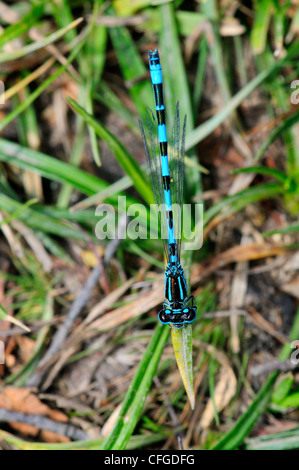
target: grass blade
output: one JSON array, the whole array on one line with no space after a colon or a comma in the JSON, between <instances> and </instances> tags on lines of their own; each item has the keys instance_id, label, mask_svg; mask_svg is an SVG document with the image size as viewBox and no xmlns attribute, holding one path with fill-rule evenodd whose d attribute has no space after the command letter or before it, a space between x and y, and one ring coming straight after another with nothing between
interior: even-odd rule
<instances>
[{"instance_id":1,"label":"grass blade","mask_svg":"<svg viewBox=\"0 0 299 470\"><path fill-rule=\"evenodd\" d=\"M65 64L59 67L56 72L55 72L49 77L31 93L25 101L18 106L0 122L0 132L16 117L21 113L36 100L47 87L67 69L69 65L75 58L79 52L82 46L83 46L84 40L77 44L74 48Z\"/></svg>"},{"instance_id":2,"label":"grass blade","mask_svg":"<svg viewBox=\"0 0 299 470\"><path fill-rule=\"evenodd\" d=\"M169 335L169 328L158 324L142 359L135 374L127 393L117 420L111 432L104 442L101 447L102 450L122 449L126 448L128 441L134 430L138 421L146 399L152 380L156 372L162 351Z\"/></svg>"},{"instance_id":3,"label":"grass blade","mask_svg":"<svg viewBox=\"0 0 299 470\"><path fill-rule=\"evenodd\" d=\"M0 434L1 440L13 445L21 450L97 450L104 440L103 438L91 440L83 440L59 443L33 442L26 441L16 436L5 431L0 430ZM148 446L161 441L168 437L170 433L166 431L164 433L154 434L144 434L131 436L126 449L129 450L139 449L143 447Z\"/></svg>"},{"instance_id":4,"label":"grass blade","mask_svg":"<svg viewBox=\"0 0 299 470\"><path fill-rule=\"evenodd\" d=\"M172 342L174 350L177 363L180 373L187 395L189 399L191 408L194 409L195 403L195 399L193 387L193 381L192 358L192 326L189 324L180 329L176 328L171 328L171 332Z\"/></svg>"},{"instance_id":5,"label":"grass blade","mask_svg":"<svg viewBox=\"0 0 299 470\"><path fill-rule=\"evenodd\" d=\"M291 127L295 125L299 120L299 113L295 111L295 113L285 119L270 135L265 141L255 156L254 160L255 162L259 160L263 155L271 144L275 141L276 138L282 134Z\"/></svg>"},{"instance_id":6,"label":"grass blade","mask_svg":"<svg viewBox=\"0 0 299 470\"><path fill-rule=\"evenodd\" d=\"M18 211L18 219L22 221L29 226L35 229L41 230L52 234L61 237L65 238L69 237L73 239L81 240L86 238L86 235L78 230L78 229L67 224L54 219L50 217L38 212L28 207L24 207L24 205L12 199L5 195L0 193L0 207L7 212L15 214Z\"/></svg>"},{"instance_id":7,"label":"grass blade","mask_svg":"<svg viewBox=\"0 0 299 470\"><path fill-rule=\"evenodd\" d=\"M145 119L145 111L146 105L153 103L153 97L152 88L149 80L144 80L148 71L140 57L135 44L128 30L124 27L113 27L109 29L110 37L117 55L118 60L124 79L129 85L129 91L138 113L142 120ZM107 10L112 14L114 13L113 9L111 8ZM130 56L130 60L126 59Z\"/></svg>"},{"instance_id":8,"label":"grass blade","mask_svg":"<svg viewBox=\"0 0 299 470\"><path fill-rule=\"evenodd\" d=\"M118 97L109 87L103 80L100 85L100 90L94 94L96 100L100 101L104 105L118 116L128 127L131 130L137 135L140 136L140 130L136 128L136 120L130 111Z\"/></svg>"},{"instance_id":9,"label":"grass blade","mask_svg":"<svg viewBox=\"0 0 299 470\"><path fill-rule=\"evenodd\" d=\"M62 28L73 22L73 17L69 2L66 0L61 0L58 2L51 2L51 6L55 20L59 27ZM66 33L65 38L66 42L70 43L72 41L76 39L76 30L72 29Z\"/></svg>"},{"instance_id":10,"label":"grass blade","mask_svg":"<svg viewBox=\"0 0 299 470\"><path fill-rule=\"evenodd\" d=\"M88 195L92 195L107 188L109 185L98 178L89 174L84 171L69 164L49 156L43 153L22 146L4 139L0 139L0 145L1 149L0 156L0 161L14 165L19 168L39 173L41 175L54 181L62 183L66 182L71 184L84 194Z\"/></svg>"},{"instance_id":11,"label":"grass blade","mask_svg":"<svg viewBox=\"0 0 299 470\"><path fill-rule=\"evenodd\" d=\"M253 27L251 31L251 42L252 50L254 54L259 54L264 51L270 22L273 9L273 4L272 0L255 0L254 5L254 12L255 10L254 18L254 22Z\"/></svg>"},{"instance_id":12,"label":"grass blade","mask_svg":"<svg viewBox=\"0 0 299 470\"><path fill-rule=\"evenodd\" d=\"M29 328L20 321L18 320L14 317L6 313L6 312L3 306L0 303L0 319L3 321L8 321L21 328L28 332L30 331L30 328Z\"/></svg>"},{"instance_id":13,"label":"grass blade","mask_svg":"<svg viewBox=\"0 0 299 470\"><path fill-rule=\"evenodd\" d=\"M259 74L244 87L232 97L229 101L220 111L207 121L196 128L187 135L186 142L186 148L187 150L193 147L200 142L210 134L220 125L224 122L226 118L230 116L238 107L246 97L250 95L252 91L262 83L270 74L273 71L268 69Z\"/></svg>"},{"instance_id":14,"label":"grass blade","mask_svg":"<svg viewBox=\"0 0 299 470\"><path fill-rule=\"evenodd\" d=\"M46 338L51 326L45 326L39 330L37 334L36 341L32 354L28 361L15 373L11 374L5 382L7 384L13 384L17 387L23 387L30 375L34 373L40 359L41 354ZM45 322L51 321L53 317L54 313L54 300L52 296L48 294L45 300L41 320Z\"/></svg>"},{"instance_id":15,"label":"grass blade","mask_svg":"<svg viewBox=\"0 0 299 470\"><path fill-rule=\"evenodd\" d=\"M199 57L194 87L193 96L193 111L195 118L198 112L198 111L203 90L204 80L208 54L208 44L206 38L207 37L203 37L200 42L199 51Z\"/></svg>"},{"instance_id":16,"label":"grass blade","mask_svg":"<svg viewBox=\"0 0 299 470\"><path fill-rule=\"evenodd\" d=\"M222 44L220 37L219 30L218 8L215 0L210 0L207 2L202 2L202 11L210 22L213 33L213 39L212 46L210 51L212 58L214 67L222 98L225 103L229 102L231 95L228 83L227 76L227 72L225 69L223 57Z\"/></svg>"},{"instance_id":17,"label":"grass blade","mask_svg":"<svg viewBox=\"0 0 299 470\"><path fill-rule=\"evenodd\" d=\"M271 236L277 233L280 234L286 234L290 233L299 232L299 224L293 224L289 225L286 225L288 226L278 229L276 229L272 231L266 232L262 234L264 237Z\"/></svg>"},{"instance_id":18,"label":"grass blade","mask_svg":"<svg viewBox=\"0 0 299 470\"><path fill-rule=\"evenodd\" d=\"M265 436L259 436L258 438L254 438L246 440L245 445L245 450L294 450L299 448L299 427L295 427L295 428L285 431Z\"/></svg>"},{"instance_id":19,"label":"grass blade","mask_svg":"<svg viewBox=\"0 0 299 470\"><path fill-rule=\"evenodd\" d=\"M281 171L274 168L265 167L259 166L255 166L251 167L247 167L231 171L232 174L247 173L256 173L273 177L279 181L284 184L288 181L288 177L282 172Z\"/></svg>"},{"instance_id":20,"label":"grass blade","mask_svg":"<svg viewBox=\"0 0 299 470\"><path fill-rule=\"evenodd\" d=\"M227 196L207 210L204 214L204 226L206 226L210 220L214 217L221 211L225 211L225 215L227 215L238 211L249 204L264 199L276 196L283 193L283 188L281 184L275 183L267 183L265 184L251 187L236 194L231 196Z\"/></svg>"},{"instance_id":21,"label":"grass blade","mask_svg":"<svg viewBox=\"0 0 299 470\"><path fill-rule=\"evenodd\" d=\"M167 115L168 120L170 123L174 115L177 100L180 102L180 111L183 117L187 113L187 132L193 129L194 123L192 106L186 71L181 52L181 47L178 34L173 3L168 3L160 7L160 11L162 23L160 38L161 59L163 70L163 74L165 85L164 90L167 107L168 108Z\"/></svg>"},{"instance_id":22,"label":"grass blade","mask_svg":"<svg viewBox=\"0 0 299 470\"><path fill-rule=\"evenodd\" d=\"M149 186L146 182L146 176L142 172L140 167L129 152L126 149L103 125L98 122L77 103L70 98L68 100L73 108L81 115L88 124L92 126L99 137L105 141L110 149L114 154L117 160L124 170L127 175L132 179L135 188L146 202L150 204L153 203L153 197L152 192Z\"/></svg>"},{"instance_id":23,"label":"grass blade","mask_svg":"<svg viewBox=\"0 0 299 470\"><path fill-rule=\"evenodd\" d=\"M79 18L69 25L51 34L43 40L34 42L17 50L10 52L4 52L0 53L0 64L3 63L21 58L29 54L47 46L55 42L62 37L69 31L79 25L83 20L83 18Z\"/></svg>"},{"instance_id":24,"label":"grass blade","mask_svg":"<svg viewBox=\"0 0 299 470\"><path fill-rule=\"evenodd\" d=\"M252 428L255 424L259 417L264 411L269 401L276 381L279 375L279 370L271 373L265 383L261 388L252 402L243 415L238 420L230 431L217 443L212 448L212 450L230 450L237 449L241 444ZM299 336L299 308L294 321L294 322L290 336L290 340L297 339ZM280 359L283 360L289 357L290 351L290 345L287 343L281 352Z\"/></svg>"},{"instance_id":25,"label":"grass blade","mask_svg":"<svg viewBox=\"0 0 299 470\"><path fill-rule=\"evenodd\" d=\"M36 198L32 198L34 199L29 200L25 203L20 205L19 209L12 213L8 216L4 218L4 219L0 221L0 229L3 224L7 224L11 222L13 219L18 218L25 209L38 202L38 199Z\"/></svg>"},{"instance_id":26,"label":"grass blade","mask_svg":"<svg viewBox=\"0 0 299 470\"><path fill-rule=\"evenodd\" d=\"M16 38L25 33L37 22L42 15L44 11L44 5L41 4L37 4L26 14L17 22L5 28L4 32L0 36L0 48L2 48L6 43L11 41Z\"/></svg>"},{"instance_id":27,"label":"grass blade","mask_svg":"<svg viewBox=\"0 0 299 470\"><path fill-rule=\"evenodd\" d=\"M286 56L281 60L274 62L265 69L265 68L253 79L234 95L229 101L218 113L188 134L186 140L186 151L200 142L211 133L220 125L224 122L227 117L231 115L236 108L250 95L252 91L264 82L273 72L278 70L296 55L296 50L297 52L299 43L295 42L290 48Z\"/></svg>"}]
</instances>

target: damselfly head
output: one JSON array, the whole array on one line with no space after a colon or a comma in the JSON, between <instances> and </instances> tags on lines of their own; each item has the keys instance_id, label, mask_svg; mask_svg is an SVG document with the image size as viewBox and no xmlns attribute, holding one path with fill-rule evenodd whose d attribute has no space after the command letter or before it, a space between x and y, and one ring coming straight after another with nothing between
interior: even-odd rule
<instances>
[{"instance_id":1,"label":"damselfly head","mask_svg":"<svg viewBox=\"0 0 299 470\"><path fill-rule=\"evenodd\" d=\"M194 306L190 307L181 308L179 312L178 313L174 313L172 309L168 308L164 309L159 312L158 317L161 323L166 324L175 325L173 326L180 327L184 325L184 324L191 323L195 320L196 316L196 308L197 307Z\"/></svg>"}]
</instances>

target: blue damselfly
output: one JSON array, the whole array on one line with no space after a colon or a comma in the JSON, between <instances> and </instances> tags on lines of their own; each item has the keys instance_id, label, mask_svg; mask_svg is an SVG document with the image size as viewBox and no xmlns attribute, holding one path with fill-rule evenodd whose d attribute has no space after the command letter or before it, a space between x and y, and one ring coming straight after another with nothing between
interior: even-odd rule
<instances>
[{"instance_id":1,"label":"blue damselfly","mask_svg":"<svg viewBox=\"0 0 299 470\"><path fill-rule=\"evenodd\" d=\"M149 51L149 65L155 100L156 118L150 108L147 108L147 124L144 131L143 124L139 120L146 155L150 172L153 191L156 205L162 208L162 217L161 230L167 262L165 273L165 297L168 301L163 303L163 308L159 313L159 320L164 324L168 324L179 328L188 323L192 323L196 317L196 308L193 295L188 296L186 280L184 272L180 262L181 240L181 212L183 201L184 157L184 151L186 124L186 115L184 119L183 126L181 131L179 103L177 103L168 154L168 148L163 90L162 72L158 50Z\"/></svg>"}]
</instances>

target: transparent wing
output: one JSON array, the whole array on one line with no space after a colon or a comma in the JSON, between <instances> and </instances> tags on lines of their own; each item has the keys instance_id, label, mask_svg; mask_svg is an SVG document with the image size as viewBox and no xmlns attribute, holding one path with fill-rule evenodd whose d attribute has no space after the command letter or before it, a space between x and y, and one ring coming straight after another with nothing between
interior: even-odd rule
<instances>
[{"instance_id":1,"label":"transparent wing","mask_svg":"<svg viewBox=\"0 0 299 470\"><path fill-rule=\"evenodd\" d=\"M182 130L181 129L179 106L179 102L177 102L174 118L171 137L169 141L169 160L170 178L171 180L170 185L172 197L173 213L174 232L178 247L178 255L180 258L181 240L181 223L182 215L183 195L184 173L185 140L186 128L186 115L185 115Z\"/></svg>"},{"instance_id":2,"label":"transparent wing","mask_svg":"<svg viewBox=\"0 0 299 470\"><path fill-rule=\"evenodd\" d=\"M161 163L160 148L158 140L157 123L154 114L148 106L146 109L146 126L144 128L140 119L139 122L149 169L155 202L157 206L158 210L161 215L161 237L163 240L163 246L167 261L169 260L168 245L168 232L167 217L165 209L165 205L163 184Z\"/></svg>"}]
</instances>

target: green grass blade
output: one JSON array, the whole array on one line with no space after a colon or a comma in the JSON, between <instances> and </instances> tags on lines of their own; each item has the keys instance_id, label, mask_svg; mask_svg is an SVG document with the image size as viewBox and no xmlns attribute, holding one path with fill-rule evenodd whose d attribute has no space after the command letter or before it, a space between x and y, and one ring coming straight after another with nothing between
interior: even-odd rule
<instances>
[{"instance_id":1,"label":"green grass blade","mask_svg":"<svg viewBox=\"0 0 299 470\"><path fill-rule=\"evenodd\" d=\"M19 141L22 145L37 149L39 147L40 143L39 127L36 112L33 106L28 106L24 112L18 116L17 121L17 125L19 137ZM25 87L22 91L22 96L24 100L29 96L30 92L29 88ZM13 103L20 103L20 100L18 96L13 96ZM23 73L24 77L29 75L28 70Z\"/></svg>"},{"instance_id":2,"label":"green grass blade","mask_svg":"<svg viewBox=\"0 0 299 470\"><path fill-rule=\"evenodd\" d=\"M181 116L187 115L186 129L187 133L194 127L194 122L193 111L187 76L181 51L181 45L179 39L174 7L173 3L162 4L159 10L162 26L160 33L160 48L162 65L165 85L164 90L168 114L167 113L168 122L171 123L173 118L176 102L179 101L180 105L180 112ZM185 167L187 185L185 185L185 199L188 203L192 198L201 194L201 175L199 171L195 171L191 168ZM187 270L191 262L192 252L190 251L181 253ZM196 151L193 149L189 152L189 156L192 161L198 162ZM188 285L188 274L186 271L187 280Z\"/></svg>"},{"instance_id":3,"label":"green grass blade","mask_svg":"<svg viewBox=\"0 0 299 470\"><path fill-rule=\"evenodd\" d=\"M69 160L69 164L75 167L78 167L80 163L82 154L84 149L85 135L85 124L83 118L77 120L77 125L76 134L72 150L70 156ZM57 206L61 208L68 207L71 196L73 190L73 186L68 183L63 183L57 201ZM79 93L79 98L82 90L81 87Z\"/></svg>"},{"instance_id":4,"label":"green grass blade","mask_svg":"<svg viewBox=\"0 0 299 470\"><path fill-rule=\"evenodd\" d=\"M276 433L271 435L261 436L253 438L246 440L245 445L245 449L248 450L294 450L299 448L299 426L289 430Z\"/></svg>"},{"instance_id":5,"label":"green grass blade","mask_svg":"<svg viewBox=\"0 0 299 470\"><path fill-rule=\"evenodd\" d=\"M24 210L32 205L37 203L38 202L38 198L34 198L29 200L25 203L20 205L19 209L12 213L8 216L4 218L4 219L0 221L0 229L2 225L3 227L3 224L7 224L11 222L13 220L19 217Z\"/></svg>"},{"instance_id":6,"label":"green grass blade","mask_svg":"<svg viewBox=\"0 0 299 470\"><path fill-rule=\"evenodd\" d=\"M235 56L235 61L237 69L237 75L239 79L240 83L241 86L245 86L248 81L247 60L245 57L244 52L244 46L243 48L244 43L241 36L236 36L233 38L234 42Z\"/></svg>"},{"instance_id":7,"label":"green grass blade","mask_svg":"<svg viewBox=\"0 0 299 470\"><path fill-rule=\"evenodd\" d=\"M288 181L288 177L281 171L273 168L258 166L254 166L252 167L246 167L241 169L233 170L232 169L231 174L248 173L256 173L273 177L274 178L283 183L285 183Z\"/></svg>"},{"instance_id":8,"label":"green grass blade","mask_svg":"<svg viewBox=\"0 0 299 470\"><path fill-rule=\"evenodd\" d=\"M54 181L62 183L66 182L71 184L84 194L91 195L103 190L109 186L98 178L83 171L69 164L42 153L9 141L0 138L1 153L0 151L0 161L14 165L19 168L37 173Z\"/></svg>"},{"instance_id":9,"label":"green grass blade","mask_svg":"<svg viewBox=\"0 0 299 470\"><path fill-rule=\"evenodd\" d=\"M153 197L152 192L149 186L146 182L146 175L142 172L140 167L130 153L126 149L103 125L98 122L77 103L70 98L68 100L75 111L81 115L88 124L92 126L99 137L105 141L110 149L114 154L117 160L124 170L127 175L132 179L135 188L146 202L150 204L153 203Z\"/></svg>"},{"instance_id":10,"label":"green grass blade","mask_svg":"<svg viewBox=\"0 0 299 470\"><path fill-rule=\"evenodd\" d=\"M168 3L160 7L162 26L160 34L160 50L163 74L165 100L167 105L167 120L171 123L173 118L177 100L180 104L180 112L183 117L187 113L187 132L193 129L194 123L192 106L186 71L183 60L181 50L181 45L179 40L174 7L172 3Z\"/></svg>"},{"instance_id":11,"label":"green grass blade","mask_svg":"<svg viewBox=\"0 0 299 470\"><path fill-rule=\"evenodd\" d=\"M199 51L199 56L194 87L193 96L193 111L195 118L197 115L200 102L203 90L204 80L208 54L208 45L206 37L202 37L200 42Z\"/></svg>"},{"instance_id":12,"label":"green grass blade","mask_svg":"<svg viewBox=\"0 0 299 470\"><path fill-rule=\"evenodd\" d=\"M287 397L291 390L294 380L293 376L289 377L290 376L287 376L280 381L275 388L271 396L271 403L274 403L278 405Z\"/></svg>"},{"instance_id":13,"label":"green grass blade","mask_svg":"<svg viewBox=\"0 0 299 470\"><path fill-rule=\"evenodd\" d=\"M103 438L90 440L84 440L69 442L58 443L34 442L25 441L16 436L5 431L0 430L0 434L1 440L10 444L21 450L59 450L63 451L70 450L97 450L104 440ZM170 433L165 431L164 433L133 435L129 441L126 450L131 450L143 448L164 440L168 437Z\"/></svg>"},{"instance_id":14,"label":"green grass blade","mask_svg":"<svg viewBox=\"0 0 299 470\"><path fill-rule=\"evenodd\" d=\"M76 211L80 209L85 209L90 207L94 205L98 205L112 196L115 196L130 188L132 186L132 182L130 178L126 175L108 186L103 190L85 199L80 201L73 206L72 205L71 212Z\"/></svg>"},{"instance_id":15,"label":"green grass blade","mask_svg":"<svg viewBox=\"0 0 299 470\"><path fill-rule=\"evenodd\" d=\"M35 370L38 364L46 337L50 329L50 326L45 326L39 330L36 336L36 340L32 354L28 361L15 373L11 374L5 382L7 384L13 383L15 387L20 387L24 386L26 382L29 377ZM41 320L46 323L52 320L54 313L54 300L50 293L45 299L43 309Z\"/></svg>"},{"instance_id":16,"label":"green grass blade","mask_svg":"<svg viewBox=\"0 0 299 470\"><path fill-rule=\"evenodd\" d=\"M90 140L91 149L94 161L97 166L101 166L101 161L99 149L97 139L96 133L93 127L89 125L88 129ZM93 102L91 94L91 89L86 102L86 108L88 112L92 114L93 112Z\"/></svg>"},{"instance_id":17,"label":"green grass blade","mask_svg":"<svg viewBox=\"0 0 299 470\"><path fill-rule=\"evenodd\" d=\"M237 449L241 444L252 428L255 424L259 417L264 411L270 399L274 385L279 375L279 370L271 373L265 383L261 388L252 402L245 412L223 438L211 448L214 450L230 450ZM299 336L299 308L297 312L290 335L290 340L297 339ZM283 360L288 358L290 354L290 345L286 343L280 355L280 359Z\"/></svg>"},{"instance_id":18,"label":"green grass blade","mask_svg":"<svg viewBox=\"0 0 299 470\"><path fill-rule=\"evenodd\" d=\"M93 95L100 79L103 70L105 59L105 53L107 34L106 28L99 26L95 24L98 13L98 4L95 2L92 18L89 27L89 31L87 41L78 58L80 75L82 78L79 88L79 95L78 100L80 104L84 104L89 112L93 113ZM69 162L75 166L79 166L82 158L85 139L85 122L82 116L77 115L77 130L75 140L70 157ZM87 126L90 138L91 148L95 163L100 166L100 156L99 149L95 132L91 126ZM59 207L66 207L69 203L73 188L72 185L64 184L61 189L58 200ZM66 9L65 15L69 17L67 2L62 2Z\"/></svg>"},{"instance_id":19,"label":"green grass blade","mask_svg":"<svg viewBox=\"0 0 299 470\"><path fill-rule=\"evenodd\" d=\"M279 7L275 9L275 12L273 20L274 20L274 40L276 49L275 53L280 54L283 49L284 37L285 13L286 13L279 5Z\"/></svg>"},{"instance_id":20,"label":"green grass blade","mask_svg":"<svg viewBox=\"0 0 299 470\"><path fill-rule=\"evenodd\" d=\"M186 37L190 37L190 36L198 31L199 25L204 24L207 18L202 13L194 11L180 10L176 10L176 18L178 29L179 34Z\"/></svg>"},{"instance_id":21,"label":"green grass blade","mask_svg":"<svg viewBox=\"0 0 299 470\"><path fill-rule=\"evenodd\" d=\"M252 50L254 54L258 54L264 51L270 22L273 10L273 4L272 0L254 0L254 23L251 32L251 44Z\"/></svg>"},{"instance_id":22,"label":"green grass blade","mask_svg":"<svg viewBox=\"0 0 299 470\"><path fill-rule=\"evenodd\" d=\"M250 204L258 201L264 199L270 198L283 193L283 188L281 184L275 183L267 183L265 184L251 187L236 194L231 196L227 196L215 204L204 213L204 226L206 226L210 220L223 210L226 215L237 212L238 211Z\"/></svg>"},{"instance_id":23,"label":"green grass blade","mask_svg":"<svg viewBox=\"0 0 299 470\"><path fill-rule=\"evenodd\" d=\"M4 44L11 41L16 38L27 32L39 19L42 15L44 11L44 5L40 4L37 4L26 14L18 21L11 25L6 27L4 31L0 36L0 48L2 48Z\"/></svg>"},{"instance_id":24,"label":"green grass blade","mask_svg":"<svg viewBox=\"0 0 299 470\"><path fill-rule=\"evenodd\" d=\"M45 206L42 205L34 207L35 212L40 213L52 219L59 220L63 220L80 224L93 226L97 220L95 213L91 210L81 211L77 211L72 213L66 208L59 208L56 206Z\"/></svg>"},{"instance_id":25,"label":"green grass blade","mask_svg":"<svg viewBox=\"0 0 299 470\"><path fill-rule=\"evenodd\" d=\"M115 10L115 13L120 16L127 16L131 15L135 13L141 9L146 7L152 4L152 0L132 0L128 2L121 0L113 0L112 4Z\"/></svg>"},{"instance_id":26,"label":"green grass blade","mask_svg":"<svg viewBox=\"0 0 299 470\"><path fill-rule=\"evenodd\" d=\"M192 105L186 70L183 59L181 49L181 45L178 34L178 28L176 20L175 11L173 3L168 3L162 5L159 9L161 18L162 26L160 33L160 42L161 58L165 85L164 90L167 108L167 118L169 123L172 123L176 104L179 100L181 116L187 115L186 131L187 135L193 130L194 126L193 106ZM201 175L199 171L194 171L190 168L186 167L185 169L187 185L185 187L185 198L187 202L201 193ZM196 151L190 147L188 154L192 161L198 162Z\"/></svg>"},{"instance_id":27,"label":"green grass blade","mask_svg":"<svg viewBox=\"0 0 299 470\"><path fill-rule=\"evenodd\" d=\"M61 66L50 76L39 85L25 100L3 119L0 123L0 132L16 117L21 113L36 100L47 87L53 83L55 79L59 77L67 68L71 62L75 59L81 48L83 46L84 40L77 44L74 48L65 64Z\"/></svg>"},{"instance_id":28,"label":"green grass blade","mask_svg":"<svg viewBox=\"0 0 299 470\"><path fill-rule=\"evenodd\" d=\"M210 134L220 125L224 122L226 118L230 116L238 107L242 102L245 99L250 95L252 91L260 85L270 74L273 71L268 69L259 74L232 97L226 105L216 114L211 118L193 130L187 135L186 142L186 148L187 150L193 147L200 142Z\"/></svg>"},{"instance_id":29,"label":"green grass blade","mask_svg":"<svg viewBox=\"0 0 299 470\"><path fill-rule=\"evenodd\" d=\"M281 75L277 73L271 76L268 83L266 83L266 87L279 111L289 113L290 111L290 91L286 87ZM287 173L290 175L299 168L299 161L298 138L296 128L291 126L287 125L282 134L284 140L287 157ZM263 55L258 57L256 61L259 68L261 71L265 68L272 68L276 63L272 52L268 46ZM293 117L291 115L287 122L290 118L290 125Z\"/></svg>"},{"instance_id":30,"label":"green grass blade","mask_svg":"<svg viewBox=\"0 0 299 470\"><path fill-rule=\"evenodd\" d=\"M0 161L14 165L18 168L35 172L51 180L61 183L68 183L87 196L91 196L98 193L105 193L105 201L118 209L119 197L125 195L114 192L109 194L110 185L93 175L89 174L82 170L65 162L59 160L44 154L22 146L4 139L0 139L0 145L2 152L0 150ZM76 211L72 213L54 208L58 218L74 220L80 223L80 219L86 222L90 216L87 211ZM59 235L59 227L55 226L51 228L50 222L47 217L46 227L50 224L49 229L43 231ZM130 196L125 196L126 209L137 203L136 199ZM71 238L78 238L79 234L78 230L68 228ZM142 223L147 228L148 217L154 217L153 213L147 214L144 220L142 214ZM43 207L44 214L52 220L53 216L49 211L49 208ZM19 209L17 202L15 206L9 205L9 213ZM33 221L37 223L33 226L39 229L38 222L35 217ZM9 200L13 201L12 196ZM153 224L155 223L155 219L153 219ZM73 236L77 233L77 237ZM37 212L37 208L34 213Z\"/></svg>"},{"instance_id":31,"label":"green grass blade","mask_svg":"<svg viewBox=\"0 0 299 470\"><path fill-rule=\"evenodd\" d=\"M145 109L147 105L152 105L153 99L152 87L150 81L145 78L148 71L140 57L135 44L128 30L124 27L113 27L109 29L109 33L123 76L126 82L130 84L129 89L130 94L135 105L139 116L143 119L145 118ZM114 13L112 8L108 9L109 13L113 15Z\"/></svg>"},{"instance_id":32,"label":"green grass blade","mask_svg":"<svg viewBox=\"0 0 299 470\"><path fill-rule=\"evenodd\" d=\"M291 21L291 24L289 34L291 37L299 31L299 9L297 8Z\"/></svg>"},{"instance_id":33,"label":"green grass blade","mask_svg":"<svg viewBox=\"0 0 299 470\"><path fill-rule=\"evenodd\" d=\"M201 11L205 14L206 18L210 21L213 33L213 44L210 50L210 52L213 62L217 79L223 100L225 103L229 102L231 95L228 83L227 76L227 72L224 65L222 46L222 43L219 32L219 25L218 10L217 5L215 0L210 0L207 2L201 2Z\"/></svg>"},{"instance_id":34,"label":"green grass blade","mask_svg":"<svg viewBox=\"0 0 299 470\"><path fill-rule=\"evenodd\" d=\"M265 141L255 156L254 160L255 162L259 160L263 155L271 144L275 141L276 138L282 134L287 130L296 124L299 120L299 113L295 111L295 113L283 120L283 121L270 135Z\"/></svg>"},{"instance_id":35,"label":"green grass blade","mask_svg":"<svg viewBox=\"0 0 299 470\"><path fill-rule=\"evenodd\" d=\"M136 135L140 136L140 131L136 126L136 120L135 118L127 107L109 87L106 82L102 81L99 91L94 94L95 99L99 101L118 116L127 125L129 129L133 131Z\"/></svg>"},{"instance_id":36,"label":"green grass blade","mask_svg":"<svg viewBox=\"0 0 299 470\"><path fill-rule=\"evenodd\" d=\"M74 19L72 13L68 0L59 0L59 2L51 1L51 8L56 22L60 28L66 27L68 24L72 23ZM66 42L70 43L72 41L76 39L76 30L72 29L66 33L65 38Z\"/></svg>"},{"instance_id":37,"label":"green grass blade","mask_svg":"<svg viewBox=\"0 0 299 470\"><path fill-rule=\"evenodd\" d=\"M280 234L286 234L290 233L299 232L299 224L290 224L292 225L287 225L287 226L282 228L273 230L268 232L265 232L262 234L264 237L271 236L277 233Z\"/></svg>"},{"instance_id":38,"label":"green grass blade","mask_svg":"<svg viewBox=\"0 0 299 470\"><path fill-rule=\"evenodd\" d=\"M19 212L18 219L22 221L29 226L35 229L41 230L63 238L70 238L78 240L86 239L86 235L78 230L78 229L67 224L59 221L40 213L28 207L24 207L24 205L12 199L5 195L0 193L0 207L4 210L9 213L14 213Z\"/></svg>"},{"instance_id":39,"label":"green grass blade","mask_svg":"<svg viewBox=\"0 0 299 470\"><path fill-rule=\"evenodd\" d=\"M47 251L57 258L64 261L70 266L74 266L74 262L67 252L59 245L59 243L44 232L37 230L35 230L35 234L37 238L41 241Z\"/></svg>"},{"instance_id":40,"label":"green grass blade","mask_svg":"<svg viewBox=\"0 0 299 470\"><path fill-rule=\"evenodd\" d=\"M4 52L0 53L0 64L10 61L14 60L19 59L29 54L47 46L55 42L62 37L69 31L77 26L83 21L83 18L79 18L69 25L51 34L44 39L40 41L36 41L28 45L16 50L9 52Z\"/></svg>"},{"instance_id":41,"label":"green grass blade","mask_svg":"<svg viewBox=\"0 0 299 470\"><path fill-rule=\"evenodd\" d=\"M14 317L6 313L6 312L3 306L0 303L0 320L4 321L8 321L21 328L28 332L30 331L30 328L29 328L20 321Z\"/></svg>"},{"instance_id":42,"label":"green grass blade","mask_svg":"<svg viewBox=\"0 0 299 470\"><path fill-rule=\"evenodd\" d=\"M194 11L180 10L176 10L175 15L179 34L185 37L189 37L197 33L199 26L205 23L206 17L202 13ZM143 12L144 22L138 25L138 29L146 32L150 31L152 35L152 33L160 33L162 28L162 24L161 17L160 13L156 7L151 8L146 8ZM148 3L153 4L152 0Z\"/></svg>"},{"instance_id":43,"label":"green grass blade","mask_svg":"<svg viewBox=\"0 0 299 470\"><path fill-rule=\"evenodd\" d=\"M299 404L299 392L295 392L291 394L283 399L279 404L280 407L287 408L294 408L298 410Z\"/></svg>"},{"instance_id":44,"label":"green grass blade","mask_svg":"<svg viewBox=\"0 0 299 470\"><path fill-rule=\"evenodd\" d=\"M81 87L85 88L86 99L85 104L86 110L91 114L93 114L93 95L95 90L99 83L105 63L105 54L107 39L107 28L95 25L98 14L98 4L95 2L89 35L86 46L82 52L80 59L81 65L80 69L81 71L81 75L83 79ZM93 157L96 165L100 166L101 162L99 150L96 133L92 126L88 125L88 129Z\"/></svg>"},{"instance_id":45,"label":"green grass blade","mask_svg":"<svg viewBox=\"0 0 299 470\"><path fill-rule=\"evenodd\" d=\"M119 415L111 432L104 442L101 447L102 450L125 449L129 439L133 432L140 417L151 383L156 372L163 349L169 335L169 328L158 324L154 332L147 348L144 354L128 390L122 405Z\"/></svg>"},{"instance_id":46,"label":"green grass blade","mask_svg":"<svg viewBox=\"0 0 299 470\"><path fill-rule=\"evenodd\" d=\"M194 409L195 403L195 399L193 387L193 381L192 358L192 327L189 323L182 328L172 328L171 331L172 342L174 350L177 363L180 373L187 395L189 399L191 408Z\"/></svg>"},{"instance_id":47,"label":"green grass blade","mask_svg":"<svg viewBox=\"0 0 299 470\"><path fill-rule=\"evenodd\" d=\"M298 50L299 42L295 41L289 48L287 55L282 59L274 62L265 68L252 80L248 83L232 97L226 105L214 116L188 134L186 140L186 151L200 142L216 129L220 125L225 121L242 102L245 99L250 95L252 91L264 82L273 72L278 70L295 57Z\"/></svg>"}]
</instances>

